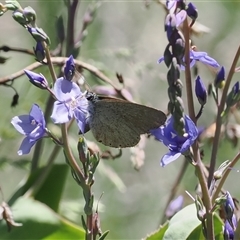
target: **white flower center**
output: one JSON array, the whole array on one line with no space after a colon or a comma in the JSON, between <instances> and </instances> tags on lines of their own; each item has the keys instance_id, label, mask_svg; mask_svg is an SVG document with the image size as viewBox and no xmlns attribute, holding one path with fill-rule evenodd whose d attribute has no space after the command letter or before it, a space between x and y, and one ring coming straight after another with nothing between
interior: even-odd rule
<instances>
[{"instance_id":1,"label":"white flower center","mask_svg":"<svg viewBox=\"0 0 240 240\"><path fill-rule=\"evenodd\" d=\"M31 125L36 125L37 124L35 119L34 118L31 122Z\"/></svg>"},{"instance_id":2,"label":"white flower center","mask_svg":"<svg viewBox=\"0 0 240 240\"><path fill-rule=\"evenodd\" d=\"M78 105L79 100L78 102L79 97L77 98L71 97L71 99L69 103L69 106L73 111Z\"/></svg>"},{"instance_id":3,"label":"white flower center","mask_svg":"<svg viewBox=\"0 0 240 240\"><path fill-rule=\"evenodd\" d=\"M176 137L177 135L175 133L171 132L171 137L172 139Z\"/></svg>"}]
</instances>

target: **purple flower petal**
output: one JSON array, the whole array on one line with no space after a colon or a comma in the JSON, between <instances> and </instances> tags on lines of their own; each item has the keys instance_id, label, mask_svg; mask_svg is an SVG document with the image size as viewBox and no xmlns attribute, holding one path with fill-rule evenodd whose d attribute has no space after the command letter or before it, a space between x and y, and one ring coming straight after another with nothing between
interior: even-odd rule
<instances>
[{"instance_id":1,"label":"purple flower petal","mask_svg":"<svg viewBox=\"0 0 240 240\"><path fill-rule=\"evenodd\" d=\"M64 74L65 78L69 81L71 81L74 75L75 71L75 66L74 59L72 55L70 55L70 56L66 62L66 66L64 68Z\"/></svg>"},{"instance_id":2,"label":"purple flower petal","mask_svg":"<svg viewBox=\"0 0 240 240\"><path fill-rule=\"evenodd\" d=\"M73 116L76 120L78 125L81 132L84 133L86 123L86 119L88 115L88 101L81 91L77 84L67 80L63 78L58 78L54 86L54 92L58 100L56 102L55 100L53 111L51 117L54 123L60 123L60 124L68 122Z\"/></svg>"},{"instance_id":3,"label":"purple flower petal","mask_svg":"<svg viewBox=\"0 0 240 240\"><path fill-rule=\"evenodd\" d=\"M74 96L78 96L82 95L80 89L76 83L69 81L63 78L58 78L54 85L54 92L57 99L62 102L67 101L68 101Z\"/></svg>"},{"instance_id":4,"label":"purple flower petal","mask_svg":"<svg viewBox=\"0 0 240 240\"><path fill-rule=\"evenodd\" d=\"M221 67L220 66L216 60L208 56L209 55L205 52L199 52L191 50L190 51L190 68L191 68L195 65L196 61L199 61L203 63L211 66L215 68ZM160 62L164 61L164 57L161 57L158 61L158 63L162 63ZM185 66L181 64L181 70L185 70ZM184 59L183 57L183 62L185 62Z\"/></svg>"},{"instance_id":5,"label":"purple flower petal","mask_svg":"<svg viewBox=\"0 0 240 240\"><path fill-rule=\"evenodd\" d=\"M163 167L168 164L176 160L181 154L182 153L176 152L169 152L163 156L161 160L161 164L159 164Z\"/></svg>"},{"instance_id":6,"label":"purple flower petal","mask_svg":"<svg viewBox=\"0 0 240 240\"><path fill-rule=\"evenodd\" d=\"M19 154L17 155L22 155L27 154L29 153L32 147L36 142L37 141L30 141L30 139L26 137L22 142L20 147L17 153Z\"/></svg>"},{"instance_id":7,"label":"purple flower petal","mask_svg":"<svg viewBox=\"0 0 240 240\"><path fill-rule=\"evenodd\" d=\"M29 115L22 115L20 116L16 116L12 118L11 122L15 128L19 133L24 134L22 135L28 134L33 131L33 129L36 127L32 125L31 126L30 117Z\"/></svg>"},{"instance_id":8,"label":"purple flower petal","mask_svg":"<svg viewBox=\"0 0 240 240\"><path fill-rule=\"evenodd\" d=\"M184 19L185 20L187 16L187 14L185 10L182 10L176 14L176 27L178 27L182 22L183 24Z\"/></svg>"},{"instance_id":9,"label":"purple flower petal","mask_svg":"<svg viewBox=\"0 0 240 240\"><path fill-rule=\"evenodd\" d=\"M57 100L54 104L53 111L51 117L50 117L55 124L60 124L68 122L73 116L72 114L71 116L69 109L65 104L58 101Z\"/></svg>"},{"instance_id":10,"label":"purple flower petal","mask_svg":"<svg viewBox=\"0 0 240 240\"><path fill-rule=\"evenodd\" d=\"M44 116L42 111L37 104L34 104L31 109L29 115L39 123L42 124L42 127L45 128L45 121Z\"/></svg>"},{"instance_id":11,"label":"purple flower petal","mask_svg":"<svg viewBox=\"0 0 240 240\"><path fill-rule=\"evenodd\" d=\"M164 56L160 58L159 59L157 62L159 64L164 61Z\"/></svg>"},{"instance_id":12,"label":"purple flower petal","mask_svg":"<svg viewBox=\"0 0 240 240\"><path fill-rule=\"evenodd\" d=\"M163 126L157 129L154 129L150 131L152 135L154 135L156 139L160 141L169 148L170 152L164 155L162 159L161 160L161 166L164 166L171 162L175 160L182 154L190 148L190 147L194 142L198 136L198 130L197 128L191 119L186 115L184 116L185 128L185 132L186 132L184 136L178 136L178 135L174 128L174 118L171 116L166 122L165 126Z\"/></svg>"},{"instance_id":13,"label":"purple flower petal","mask_svg":"<svg viewBox=\"0 0 240 240\"><path fill-rule=\"evenodd\" d=\"M43 137L46 133L45 125L46 127L46 125L43 113L42 111L37 104L33 104L29 115L23 115L14 117L11 122L17 131L26 136L26 137L23 141L18 152L19 155L25 154L29 153L31 148L36 142L38 140Z\"/></svg>"},{"instance_id":14,"label":"purple flower petal","mask_svg":"<svg viewBox=\"0 0 240 240\"><path fill-rule=\"evenodd\" d=\"M165 216L166 215L167 217L171 217L182 208L184 199L182 195L179 196L171 201L168 206L166 210Z\"/></svg>"}]
</instances>

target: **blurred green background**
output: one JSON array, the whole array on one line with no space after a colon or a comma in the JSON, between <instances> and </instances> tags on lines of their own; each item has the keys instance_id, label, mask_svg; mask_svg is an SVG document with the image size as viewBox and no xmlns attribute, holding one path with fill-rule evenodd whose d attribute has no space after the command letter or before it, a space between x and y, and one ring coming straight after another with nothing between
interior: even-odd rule
<instances>
[{"instance_id":1,"label":"blurred green background","mask_svg":"<svg viewBox=\"0 0 240 240\"><path fill-rule=\"evenodd\" d=\"M88 35L82 46L79 59L100 68L104 73L117 83L116 72L123 74L126 86L130 87L135 100L140 103L158 108L165 111L168 103L166 76L167 69L164 64L158 65L157 60L162 56L167 43L164 31L164 9L154 1L150 1L150 6L146 8L143 1L102 1L93 22L88 28ZM102 230L111 230L108 239L141 239L158 227L169 194L173 183L183 162L183 157L162 169L159 163L162 155L168 151L166 147L150 138L147 142L145 164L139 171L134 170L130 158L130 153L129 149L124 149L122 158L111 161L102 160L96 174L93 189L96 201L104 191L99 208ZM17 152L23 137L11 126L10 121L13 116L28 113L32 103L37 103L43 108L48 94L43 92L31 85L26 77L21 77L13 83L20 95L19 104L14 108L10 107L12 97L14 93L10 88L0 86L0 107L1 111L0 132L0 149L1 153L0 178L0 183L6 201L16 190L20 181L28 175L28 165L18 166L17 162L21 160L31 160L31 155L19 157ZM211 32L192 38L199 51L205 51L227 69L230 67L239 43L240 2L220 2L195 1L199 14L198 21L210 29ZM31 6L36 10L38 18L38 26L42 27L52 40L52 50L56 46L55 27L56 17L61 14L66 17L66 10L61 0L37 1L20 1L22 7ZM35 43L29 34L13 20L10 12L0 18L0 45L32 49ZM80 216L83 212L83 199L81 190L72 178L70 172L66 184L61 209L62 213L77 224L81 224ZM6 64L1 64L0 77L8 75L26 67L34 61L32 57L17 53L10 52L0 54L9 58ZM193 168L189 167L178 193L185 196L185 205L192 202L183 192L187 190L194 195L194 190L197 183ZM218 165L225 160L233 157L238 150L225 140L219 144ZM198 124L208 126L214 121L216 113L213 100L210 98L201 118ZM238 181L240 177L238 171L233 171L224 187L236 198L240 197L239 186L231 183ZM81 1L76 22L76 34L80 31L84 14L91 1ZM213 76L206 66L199 64L199 73L206 84L213 81ZM42 165L50 155L53 145L48 144L51 140L45 140L45 148L41 157ZM208 163L211 153L211 144L206 144L203 148L205 152L204 162ZM76 144L78 137L76 123L70 133ZM86 80L92 86L98 82L86 72ZM45 67L37 70L50 78ZM56 162L63 163L65 158L60 153ZM239 80L238 72L234 77L233 82ZM185 112L187 112L186 98L184 89ZM86 138L93 140L91 133L87 133ZM182 72L181 79L184 86L184 72ZM200 108L196 101L196 111Z\"/></svg>"}]
</instances>

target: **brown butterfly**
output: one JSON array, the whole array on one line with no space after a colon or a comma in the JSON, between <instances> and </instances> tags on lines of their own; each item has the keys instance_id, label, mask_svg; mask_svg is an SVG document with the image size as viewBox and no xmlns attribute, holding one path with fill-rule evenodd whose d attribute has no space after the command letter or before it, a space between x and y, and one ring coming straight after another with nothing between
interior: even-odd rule
<instances>
[{"instance_id":1,"label":"brown butterfly","mask_svg":"<svg viewBox=\"0 0 240 240\"><path fill-rule=\"evenodd\" d=\"M97 96L95 93L90 92L86 92L86 98L89 102L88 108L89 114L88 123L91 130L93 134L97 141L107 146L118 148L132 147L136 145L140 140L140 135L142 134L149 133L150 130L157 128L164 124L166 120L166 115L161 111L156 109L117 98Z\"/></svg>"}]
</instances>

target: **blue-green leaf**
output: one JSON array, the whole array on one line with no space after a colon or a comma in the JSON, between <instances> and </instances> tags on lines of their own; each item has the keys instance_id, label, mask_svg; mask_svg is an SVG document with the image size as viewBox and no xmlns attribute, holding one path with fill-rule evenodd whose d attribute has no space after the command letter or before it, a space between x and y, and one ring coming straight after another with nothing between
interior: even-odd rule
<instances>
[{"instance_id":1,"label":"blue-green leaf","mask_svg":"<svg viewBox=\"0 0 240 240\"><path fill-rule=\"evenodd\" d=\"M187 239L191 232L201 224L201 223L197 217L196 208L195 204L191 204L184 208L173 216L169 223L169 226L164 235L163 240L183 239Z\"/></svg>"},{"instance_id":2,"label":"blue-green leaf","mask_svg":"<svg viewBox=\"0 0 240 240\"><path fill-rule=\"evenodd\" d=\"M168 223L167 221L164 225L160 226L160 228L155 232L149 235L146 239L147 240L158 240L163 239L164 234L166 231L168 227Z\"/></svg>"},{"instance_id":3,"label":"blue-green leaf","mask_svg":"<svg viewBox=\"0 0 240 240\"><path fill-rule=\"evenodd\" d=\"M15 203L12 207L14 221L24 224L22 227L12 227L12 229L9 233L5 222L1 220L0 225L1 239L7 240L14 239L32 239L36 240L45 239L57 240L62 239L84 239L85 233L83 229L76 225L66 220L56 213L50 208L44 204L40 202L33 199L20 197Z\"/></svg>"}]
</instances>

